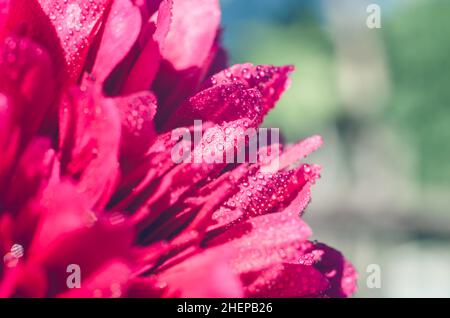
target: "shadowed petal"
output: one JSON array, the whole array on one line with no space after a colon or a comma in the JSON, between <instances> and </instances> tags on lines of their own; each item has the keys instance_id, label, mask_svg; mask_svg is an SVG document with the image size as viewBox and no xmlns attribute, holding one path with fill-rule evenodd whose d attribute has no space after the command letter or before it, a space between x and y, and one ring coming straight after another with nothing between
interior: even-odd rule
<instances>
[{"instance_id":1,"label":"shadowed petal","mask_svg":"<svg viewBox=\"0 0 450 318\"><path fill-rule=\"evenodd\" d=\"M178 103L193 92L207 73L209 65L212 61L211 51L215 49L214 44L218 31L220 20L220 8L217 0L190 0L180 1L164 0L162 6L166 2L172 5L172 17L169 31L166 36L160 47L163 60L162 64L153 87L158 94L158 98L162 107L162 111L157 115L163 122L176 107Z\"/></svg>"},{"instance_id":2,"label":"shadowed petal","mask_svg":"<svg viewBox=\"0 0 450 318\"><path fill-rule=\"evenodd\" d=\"M97 54L96 61L94 67L93 74L101 84L108 77L117 64L122 61L132 48L139 36L141 28L141 16L139 8L133 5L132 0L115 0L112 4L104 29L101 42Z\"/></svg>"},{"instance_id":3,"label":"shadowed petal","mask_svg":"<svg viewBox=\"0 0 450 318\"><path fill-rule=\"evenodd\" d=\"M316 253L320 254L319 260L313 266L320 271L330 282L330 288L326 291L326 295L330 297L348 297L354 294L357 289L357 273L352 264L348 262L340 252L322 243L314 244L306 251L309 253Z\"/></svg>"},{"instance_id":4,"label":"shadowed petal","mask_svg":"<svg viewBox=\"0 0 450 318\"><path fill-rule=\"evenodd\" d=\"M86 194L91 206L101 207L108 201L113 190L119 173L119 167L118 158L121 134L121 122L119 112L113 100L104 98L90 88L86 88L86 91L74 90L70 91L62 105L60 112L60 125L62 157L61 163L63 175L68 175L78 180L77 187L79 192Z\"/></svg>"},{"instance_id":5,"label":"shadowed petal","mask_svg":"<svg viewBox=\"0 0 450 318\"><path fill-rule=\"evenodd\" d=\"M42 47L27 39L15 37L7 37L0 47L0 91L8 97L11 104L10 120L13 120L12 124L20 127L22 132L22 147L42 126L46 115L49 115L51 107L58 95L55 82L52 64L49 56Z\"/></svg>"}]
</instances>

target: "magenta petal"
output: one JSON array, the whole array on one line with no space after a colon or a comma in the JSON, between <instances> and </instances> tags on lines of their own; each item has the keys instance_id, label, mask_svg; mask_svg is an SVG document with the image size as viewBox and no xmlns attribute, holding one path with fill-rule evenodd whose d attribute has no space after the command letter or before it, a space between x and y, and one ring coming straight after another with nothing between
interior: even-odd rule
<instances>
[{"instance_id":1,"label":"magenta petal","mask_svg":"<svg viewBox=\"0 0 450 318\"><path fill-rule=\"evenodd\" d=\"M68 80L64 77L67 75L66 70L65 54L61 46L62 44L58 36L55 28L46 12L44 12L38 0L9 0L9 7L6 14L3 15L8 19L2 21L5 27L0 28L0 40L12 36L22 37L34 42L46 49L55 68L55 78L60 86Z\"/></svg>"},{"instance_id":2,"label":"magenta petal","mask_svg":"<svg viewBox=\"0 0 450 318\"><path fill-rule=\"evenodd\" d=\"M55 156L55 151L50 147L51 145L50 140L43 138L36 138L31 142L22 155L12 175L10 185L0 197L6 206L11 208L19 206L32 198L47 184Z\"/></svg>"},{"instance_id":3,"label":"magenta petal","mask_svg":"<svg viewBox=\"0 0 450 318\"><path fill-rule=\"evenodd\" d=\"M149 92L144 92L125 97L117 98L116 100L121 117L122 125L122 134L121 149L122 157L136 157L145 153L153 142L156 137L156 131L153 123L153 119L156 113L157 103L155 96Z\"/></svg>"},{"instance_id":4,"label":"magenta petal","mask_svg":"<svg viewBox=\"0 0 450 318\"><path fill-rule=\"evenodd\" d=\"M149 276L151 277L136 277L132 279L128 288L126 297L135 298L157 298L162 297L163 292L165 286L160 284L155 277Z\"/></svg>"},{"instance_id":5,"label":"magenta petal","mask_svg":"<svg viewBox=\"0 0 450 318\"><path fill-rule=\"evenodd\" d=\"M329 282L320 272L313 267L298 264L282 263L263 271L253 280L251 274L243 277L243 280L250 280L245 287L246 292L246 296L260 298L260 297L279 298L306 297L321 297L329 287Z\"/></svg>"},{"instance_id":6,"label":"magenta petal","mask_svg":"<svg viewBox=\"0 0 450 318\"><path fill-rule=\"evenodd\" d=\"M14 286L14 290L13 297L24 298L24 297L33 298L42 298L46 296L46 294L48 283L46 279L46 274L44 270L39 266L35 264L31 265L27 264L27 265L19 267L19 271L17 279L16 286Z\"/></svg>"},{"instance_id":7,"label":"magenta petal","mask_svg":"<svg viewBox=\"0 0 450 318\"><path fill-rule=\"evenodd\" d=\"M108 18L105 24L101 43L97 55L94 67L93 72L101 84L105 80L119 62L122 61L132 48L139 36L141 27L141 16L139 8L133 5L132 0L116 0L112 4Z\"/></svg>"},{"instance_id":8,"label":"magenta petal","mask_svg":"<svg viewBox=\"0 0 450 318\"><path fill-rule=\"evenodd\" d=\"M182 1L173 1L172 10L172 20L170 29L164 41L162 48L162 57L171 64L174 69L178 71L188 69L193 67L202 68L203 64L207 58L216 36L219 25L220 17L220 8L217 0L186 0Z\"/></svg>"},{"instance_id":9,"label":"magenta petal","mask_svg":"<svg viewBox=\"0 0 450 318\"><path fill-rule=\"evenodd\" d=\"M0 193L2 192L3 188L7 186L5 178L8 173L10 167L14 162L15 156L19 146L20 131L19 127L14 125L11 116L11 107L11 103L6 96L0 93L0 152L3 154L0 158Z\"/></svg>"},{"instance_id":10,"label":"magenta petal","mask_svg":"<svg viewBox=\"0 0 450 318\"><path fill-rule=\"evenodd\" d=\"M286 150L277 158L278 160L273 162L263 167L264 171L275 171L286 168L300 160L306 157L310 154L318 149L323 144L323 140L321 136L313 136L308 138L297 143Z\"/></svg>"},{"instance_id":11,"label":"magenta petal","mask_svg":"<svg viewBox=\"0 0 450 318\"><path fill-rule=\"evenodd\" d=\"M73 289L61 295L61 297L70 298L116 298L125 296L132 274L132 270L128 264L118 259L111 261L104 265L98 270L90 276L84 279L80 289Z\"/></svg>"},{"instance_id":12,"label":"magenta petal","mask_svg":"<svg viewBox=\"0 0 450 318\"><path fill-rule=\"evenodd\" d=\"M230 256L226 249L209 249L197 255L189 258L179 264L174 266L158 275L159 281L166 286L165 296L187 298L198 297L215 298L242 297L242 288L239 279L233 273L228 265L228 260Z\"/></svg>"},{"instance_id":13,"label":"magenta petal","mask_svg":"<svg viewBox=\"0 0 450 318\"><path fill-rule=\"evenodd\" d=\"M99 92L87 87L85 92L72 90L61 107L60 122L60 140L63 153L62 160L62 174L78 179L77 187L79 191L87 195L90 205L99 207L104 206L109 199L118 177L119 169L118 159L121 136L121 122L119 112L114 100L101 97Z\"/></svg>"},{"instance_id":14,"label":"magenta petal","mask_svg":"<svg viewBox=\"0 0 450 318\"><path fill-rule=\"evenodd\" d=\"M0 0L0 37L1 35L7 20L10 2L10 0Z\"/></svg>"},{"instance_id":15,"label":"magenta petal","mask_svg":"<svg viewBox=\"0 0 450 318\"><path fill-rule=\"evenodd\" d=\"M321 255L319 261L314 264L314 267L320 271L327 278L330 283L330 288L326 291L326 295L330 297L348 297L354 294L357 289L357 272L351 263L346 260L340 252L322 243L312 244L311 248L307 252L319 253Z\"/></svg>"},{"instance_id":16,"label":"magenta petal","mask_svg":"<svg viewBox=\"0 0 450 318\"><path fill-rule=\"evenodd\" d=\"M37 0L53 25L59 38L65 54L65 58L68 71L70 78L75 81L78 79L84 66L89 47L92 43L100 27L111 0Z\"/></svg>"},{"instance_id":17,"label":"magenta petal","mask_svg":"<svg viewBox=\"0 0 450 318\"><path fill-rule=\"evenodd\" d=\"M259 90L263 98L263 104L264 108L263 112L264 116L269 110L273 108L275 104L279 99L281 95L288 87L290 83L289 74L294 70L293 66L284 66L280 67L268 65L263 65L253 66L251 63L245 64L235 65L211 77L210 81L205 83L206 87L213 85L227 84L236 82L244 84L248 88L254 88Z\"/></svg>"},{"instance_id":18,"label":"magenta petal","mask_svg":"<svg viewBox=\"0 0 450 318\"><path fill-rule=\"evenodd\" d=\"M220 21L220 8L217 0L195 0L177 1L165 0L161 6L172 4L172 16L169 31L163 41L159 41L163 60L153 87L157 93L162 109L158 116L160 121L165 121L171 113L182 100L193 93L208 71L209 65L212 61L211 51L215 50L214 43L217 34Z\"/></svg>"},{"instance_id":19,"label":"magenta petal","mask_svg":"<svg viewBox=\"0 0 450 318\"><path fill-rule=\"evenodd\" d=\"M161 57L158 44L152 36L147 42L142 50L140 54L129 73L126 80L125 84L123 88L123 93L128 94L149 89L152 83L155 78L160 65Z\"/></svg>"},{"instance_id":20,"label":"magenta petal","mask_svg":"<svg viewBox=\"0 0 450 318\"><path fill-rule=\"evenodd\" d=\"M0 53L2 57L0 59L0 90L10 98L9 102L14 106L11 109L11 118L14 122L14 124L20 126L22 130L22 142L26 142L34 134L41 128L46 115L48 115L51 107L57 95L52 63L48 54L38 45L28 39L13 37L8 37L2 44L0 48Z\"/></svg>"},{"instance_id":21,"label":"magenta petal","mask_svg":"<svg viewBox=\"0 0 450 318\"><path fill-rule=\"evenodd\" d=\"M47 270L50 285L48 295L53 295L67 289L66 282L67 275L66 269L69 264L76 264L81 267L84 275L89 275L98 269L105 262L116 257L127 257L134 233L124 218L118 215L113 215L109 217L99 217L90 209L84 196L80 195L74 187L67 183L60 183L47 188L41 200L41 216L31 247L29 248L27 261L33 264L39 264Z\"/></svg>"},{"instance_id":22,"label":"magenta petal","mask_svg":"<svg viewBox=\"0 0 450 318\"><path fill-rule=\"evenodd\" d=\"M240 119L249 119L252 127L258 126L262 121L262 98L260 92L254 89L246 89L244 85L240 84L226 84L224 85L218 85L202 91L190 98L188 102L182 105L169 120L168 126L172 127L192 125L194 121L199 119L209 121L219 124Z\"/></svg>"},{"instance_id":23,"label":"magenta petal","mask_svg":"<svg viewBox=\"0 0 450 318\"><path fill-rule=\"evenodd\" d=\"M220 235L207 242L207 246L221 244L231 246L237 251L236 256L232 261L234 270L239 273L244 273L252 271L258 271L282 262L296 261L301 254L299 250L302 243L306 242L308 238L312 233L308 225L301 220L297 213L283 212L256 217L232 227Z\"/></svg>"},{"instance_id":24,"label":"magenta petal","mask_svg":"<svg viewBox=\"0 0 450 318\"><path fill-rule=\"evenodd\" d=\"M159 69L162 58L161 51L165 40L171 26L172 18L172 1L163 1L159 7L156 22L152 21L149 21L147 27L147 32L152 33L144 44L141 52L128 76L127 81L123 90L126 94L149 89L154 80Z\"/></svg>"},{"instance_id":25,"label":"magenta petal","mask_svg":"<svg viewBox=\"0 0 450 318\"><path fill-rule=\"evenodd\" d=\"M265 173L260 171L254 175L250 176L239 184L239 188L236 194L231 197L224 203L223 207L229 209L237 209L243 212L245 217L260 215L268 213L281 211L292 202L299 192L303 190L309 181L315 181L315 175L311 175L311 169L309 165L303 165L295 170L283 171L279 171L275 173ZM301 212L300 208L297 213ZM302 209L306 208L303 205Z\"/></svg>"}]
</instances>

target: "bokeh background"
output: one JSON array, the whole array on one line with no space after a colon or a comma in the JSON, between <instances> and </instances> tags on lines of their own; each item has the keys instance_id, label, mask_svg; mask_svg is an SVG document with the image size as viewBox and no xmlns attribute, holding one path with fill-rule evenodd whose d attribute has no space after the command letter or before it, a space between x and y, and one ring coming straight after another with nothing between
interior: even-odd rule
<instances>
[{"instance_id":1,"label":"bokeh background","mask_svg":"<svg viewBox=\"0 0 450 318\"><path fill-rule=\"evenodd\" d=\"M289 142L314 134L321 134L325 140L325 146L308 160L323 165L322 178L314 189L312 202L305 217L314 230L314 238L338 248L354 263L359 272L359 291L355 297L450 297L450 1L446 0L222 0L224 39L233 63L251 62L259 64L294 64L296 68L291 87L268 117L265 125L280 128ZM366 26L367 7L372 2L381 7L381 29L371 29ZM381 270L381 288L369 288L366 281L370 274L366 268L371 264L378 264Z\"/></svg>"}]
</instances>

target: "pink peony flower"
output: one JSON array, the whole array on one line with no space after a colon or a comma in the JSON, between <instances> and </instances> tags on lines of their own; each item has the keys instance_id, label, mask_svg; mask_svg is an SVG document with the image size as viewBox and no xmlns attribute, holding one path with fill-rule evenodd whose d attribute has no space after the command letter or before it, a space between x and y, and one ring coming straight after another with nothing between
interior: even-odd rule
<instances>
[{"instance_id":1,"label":"pink peony flower","mask_svg":"<svg viewBox=\"0 0 450 318\"><path fill-rule=\"evenodd\" d=\"M308 241L312 230L299 218L310 200L310 187L319 175L319 166L297 163L322 144L321 138L316 136L289 147L273 142L265 149L281 155L275 159L240 163L174 162L170 151L181 141L173 138L173 133L183 127L185 132L194 132L194 120L202 120L204 128L200 142L191 146L192 154L217 149L225 151L249 148L238 131L257 127L288 85L293 67L237 65L227 69L227 56L220 44L220 10L216 0L0 0L0 241L0 297L346 297L355 291L356 272L340 253L326 245ZM69 269L75 265L80 269L81 285L71 289L68 283ZM216 137L219 132L234 137L224 144Z\"/></svg>"}]
</instances>

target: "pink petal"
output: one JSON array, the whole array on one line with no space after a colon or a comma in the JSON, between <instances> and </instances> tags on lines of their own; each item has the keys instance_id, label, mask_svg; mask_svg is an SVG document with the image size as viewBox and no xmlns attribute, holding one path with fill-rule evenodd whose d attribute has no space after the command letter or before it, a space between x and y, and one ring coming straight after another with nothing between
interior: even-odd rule
<instances>
[{"instance_id":1,"label":"pink petal","mask_svg":"<svg viewBox=\"0 0 450 318\"><path fill-rule=\"evenodd\" d=\"M315 151L323 144L323 140L321 136L314 136L299 142L293 146L286 150L279 156L278 160L271 163L263 167L264 171L270 171L274 172L286 168L300 160L306 157L310 154Z\"/></svg>"},{"instance_id":2,"label":"pink petal","mask_svg":"<svg viewBox=\"0 0 450 318\"><path fill-rule=\"evenodd\" d=\"M63 49L69 76L74 81L78 80L84 65L88 50L101 26L105 15L111 3L111 0L49 0L37 0L50 21L53 25L60 40L61 45Z\"/></svg>"},{"instance_id":3,"label":"pink petal","mask_svg":"<svg viewBox=\"0 0 450 318\"><path fill-rule=\"evenodd\" d=\"M208 56L209 50L212 46L218 30L220 19L220 10L218 1L214 0L186 0L182 1L173 1L172 8L172 20L170 28L162 47L162 55L164 59L170 63L174 70L179 71L188 69L194 67L201 68Z\"/></svg>"},{"instance_id":4,"label":"pink petal","mask_svg":"<svg viewBox=\"0 0 450 318\"><path fill-rule=\"evenodd\" d=\"M0 40L12 36L22 37L34 42L46 49L55 68L55 79L58 84L62 86L66 81L66 64L63 50L55 28L51 22L47 14L39 4L38 0L9 0L9 6L5 21L4 19L4 28L0 28Z\"/></svg>"},{"instance_id":5,"label":"pink petal","mask_svg":"<svg viewBox=\"0 0 450 318\"><path fill-rule=\"evenodd\" d=\"M292 202L297 195L301 191L307 186L308 182L314 182L316 176L309 165L303 165L295 170L283 171L279 171L275 173L265 173L260 171L250 176L239 184L239 189L236 194L231 197L223 204L223 208L232 210L235 209L242 211L244 213L243 217L255 216L282 210ZM299 207L298 214L302 211ZM300 207L304 210L305 206Z\"/></svg>"},{"instance_id":6,"label":"pink petal","mask_svg":"<svg viewBox=\"0 0 450 318\"><path fill-rule=\"evenodd\" d=\"M125 97L117 98L116 100L122 120L122 132L121 151L122 157L128 158L144 155L156 137L156 131L153 123L153 119L156 113L157 103L155 96L149 92L145 92Z\"/></svg>"},{"instance_id":7,"label":"pink petal","mask_svg":"<svg viewBox=\"0 0 450 318\"><path fill-rule=\"evenodd\" d=\"M131 93L149 89L159 69L162 58L161 52L160 52L171 26L173 1L165 1L160 4L157 14L156 23L152 21L149 21L147 27L148 28L147 32L151 34L147 40L134 65L128 77L123 90L124 93Z\"/></svg>"},{"instance_id":8,"label":"pink petal","mask_svg":"<svg viewBox=\"0 0 450 318\"><path fill-rule=\"evenodd\" d=\"M2 32L6 23L8 15L10 3L9 4L10 0L0 0L0 37L2 34Z\"/></svg>"},{"instance_id":9,"label":"pink petal","mask_svg":"<svg viewBox=\"0 0 450 318\"><path fill-rule=\"evenodd\" d=\"M248 119L251 127L257 127L262 121L262 98L258 90L252 89L247 89L241 84L227 84L225 85L218 85L200 92L188 100L188 102L181 106L169 120L168 127L175 127L192 125L196 119L207 120L219 124L240 119Z\"/></svg>"},{"instance_id":10,"label":"pink petal","mask_svg":"<svg viewBox=\"0 0 450 318\"><path fill-rule=\"evenodd\" d=\"M45 297L47 289L47 285L46 274L44 270L39 266L30 266L29 264L25 264L19 268L19 273L17 279L16 285L12 297L19 298L41 298Z\"/></svg>"},{"instance_id":11,"label":"pink petal","mask_svg":"<svg viewBox=\"0 0 450 318\"><path fill-rule=\"evenodd\" d=\"M72 185L64 183L47 188L41 200L43 204L40 208L41 216L40 222L35 232L32 246L26 252L28 262L42 266L46 269L50 285L48 295L53 295L66 289L67 267L70 263L81 266L82 274L86 277L95 272L104 262L114 258L121 257L126 258L129 253L131 244L134 234L130 226L122 216L114 215L107 217L99 217L90 210L84 197L78 193Z\"/></svg>"},{"instance_id":12,"label":"pink petal","mask_svg":"<svg viewBox=\"0 0 450 318\"><path fill-rule=\"evenodd\" d=\"M254 66L248 63L235 65L211 77L210 81L205 83L205 87L224 84L237 83L242 83L248 88L254 88L260 91L263 98L263 116L272 108L279 99L281 95L288 87L290 82L289 75L295 68L292 66L285 66L279 67L267 65L262 65Z\"/></svg>"},{"instance_id":13,"label":"pink petal","mask_svg":"<svg viewBox=\"0 0 450 318\"><path fill-rule=\"evenodd\" d=\"M144 90L148 90L151 86L152 83L155 78L160 65L161 57L158 43L154 39L154 37L150 37L137 58L137 59L132 68L127 76L126 81L123 88L122 93L127 94L138 92ZM152 26L154 31L154 24L151 24L150 29Z\"/></svg>"},{"instance_id":14,"label":"pink petal","mask_svg":"<svg viewBox=\"0 0 450 318\"><path fill-rule=\"evenodd\" d=\"M242 288L238 278L232 272L228 265L229 253L223 249L209 249L199 254L189 258L177 265L172 267L158 275L158 280L166 286L165 296L170 297L192 298L195 297L218 298L227 297L243 297Z\"/></svg>"},{"instance_id":15,"label":"pink petal","mask_svg":"<svg viewBox=\"0 0 450 318\"><path fill-rule=\"evenodd\" d=\"M130 283L128 288L126 297L135 298L157 298L162 297L163 292L165 286L160 284L155 277L135 277Z\"/></svg>"},{"instance_id":16,"label":"pink petal","mask_svg":"<svg viewBox=\"0 0 450 318\"><path fill-rule=\"evenodd\" d=\"M253 281L251 274L243 277L244 281L249 280L245 287L247 297L266 298L281 298L304 297L320 297L329 287L329 282L320 272L313 267L296 264L282 263L261 272Z\"/></svg>"},{"instance_id":17,"label":"pink petal","mask_svg":"<svg viewBox=\"0 0 450 318\"><path fill-rule=\"evenodd\" d=\"M121 137L121 122L119 112L114 101L101 97L100 93L90 88L86 88L86 91L71 90L61 108L60 118L61 146L63 154L62 161L62 174L71 176L79 181L76 186L80 192L86 194L91 205L100 207L105 205L114 189L119 171L118 156Z\"/></svg>"},{"instance_id":18,"label":"pink petal","mask_svg":"<svg viewBox=\"0 0 450 318\"><path fill-rule=\"evenodd\" d=\"M29 145L22 155L12 174L11 181L9 186L2 195L4 205L11 208L15 207L19 207L30 200L32 198L45 186L52 169L53 162L55 157L55 152L51 147L51 141L45 138L35 138Z\"/></svg>"},{"instance_id":19,"label":"pink petal","mask_svg":"<svg viewBox=\"0 0 450 318\"><path fill-rule=\"evenodd\" d=\"M83 280L81 289L73 289L60 295L60 297L69 298L114 298L125 297L131 276L132 271L128 264L120 260L111 260L91 275Z\"/></svg>"},{"instance_id":20,"label":"pink petal","mask_svg":"<svg viewBox=\"0 0 450 318\"><path fill-rule=\"evenodd\" d=\"M236 256L232 260L232 264L234 271L241 274L251 272L259 271L282 262L296 261L301 254L300 248L312 233L310 228L300 218L297 213L285 212L280 212L256 217L235 225L216 237L212 237L206 242L206 246L217 245L223 244L236 250Z\"/></svg>"},{"instance_id":21,"label":"pink petal","mask_svg":"<svg viewBox=\"0 0 450 318\"><path fill-rule=\"evenodd\" d=\"M7 185L6 175L8 174L9 168L14 162L15 157L19 147L20 127L14 126L11 116L11 103L6 96L0 93L0 151L2 155L0 159L0 193L3 193L3 190Z\"/></svg>"},{"instance_id":22,"label":"pink petal","mask_svg":"<svg viewBox=\"0 0 450 318\"><path fill-rule=\"evenodd\" d=\"M0 54L3 56L0 59L0 91L10 97L12 119L16 125L20 126L22 131L22 142L25 142L39 130L43 124L45 116L49 114L50 109L57 96L56 87L52 65L49 55L39 46L27 39L23 39L15 37L9 37L2 44L0 48Z\"/></svg>"},{"instance_id":23,"label":"pink petal","mask_svg":"<svg viewBox=\"0 0 450 318\"><path fill-rule=\"evenodd\" d=\"M212 61L210 51L215 50L214 43L217 34L220 21L220 10L218 0L193 0L179 1L165 0L164 2L173 3L172 8L172 18L169 31L161 45L161 53L163 58L163 62L159 71L153 87L158 94L158 99L160 102L163 110L157 115L164 122L174 109L178 103L188 96L194 91L208 71L209 65Z\"/></svg>"},{"instance_id":24,"label":"pink petal","mask_svg":"<svg viewBox=\"0 0 450 318\"><path fill-rule=\"evenodd\" d=\"M104 81L120 61L122 61L132 48L139 36L141 28L141 16L139 8L133 5L132 0L115 0L112 4L108 18L105 24L99 49L97 53L96 61L94 66L93 73L100 83Z\"/></svg>"}]
</instances>

